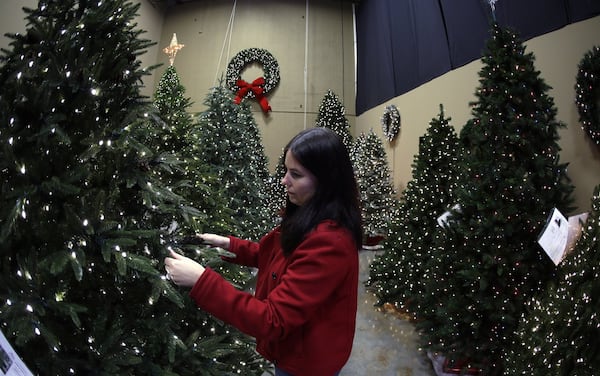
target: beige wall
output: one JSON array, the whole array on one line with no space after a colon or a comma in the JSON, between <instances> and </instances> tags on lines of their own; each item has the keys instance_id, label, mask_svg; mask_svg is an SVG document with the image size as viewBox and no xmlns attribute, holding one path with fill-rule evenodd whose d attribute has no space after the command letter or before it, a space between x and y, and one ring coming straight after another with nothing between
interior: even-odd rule
<instances>
[{"instance_id":1,"label":"beige wall","mask_svg":"<svg viewBox=\"0 0 600 376\"><path fill-rule=\"evenodd\" d=\"M469 102L473 100L481 64L478 60L455 70L355 117L353 27L351 5L338 0L309 1L308 14L305 0L238 0L232 25L231 33L227 33L234 1L208 0L176 6L164 15L144 0L140 9L139 27L147 32L142 37L158 42L141 57L143 67L157 62L166 64L145 80L144 94L151 95L168 61L161 49L168 45L174 32L185 46L177 56L175 65L188 95L194 102L192 112L204 110L202 102L218 77L224 74L229 60L242 49L253 47L268 49L279 62L281 76L280 85L267 96L274 111L265 116L253 101L253 111L260 128L266 152L272 167L288 139L304 127L313 125L319 105L327 89L332 89L342 100L355 135L373 128L383 139L380 118L386 105L395 104L401 112L403 129L393 145L384 141L397 188L401 191L411 178L411 164L418 149L418 138L424 134L431 119L438 115L440 103L444 105L445 110L458 132L470 116ZM535 53L536 67L552 89L550 93L558 109L558 119L567 123L567 128L561 131L561 160L569 163L569 174L575 186L576 203L580 211L589 210L592 190L600 181L600 148L592 143L580 126L574 100L574 88L578 64L584 53L595 45L600 45L600 16L568 26L526 42L527 50ZM36 0L3 0L0 5L0 23L3 32L25 31L21 6L35 6ZM241 77L249 82L261 74L261 69L249 67ZM306 20L308 20L308 41L305 55ZM8 40L2 36L0 47L7 47ZM305 56L307 63L305 91Z\"/></svg>"},{"instance_id":2,"label":"beige wall","mask_svg":"<svg viewBox=\"0 0 600 376\"><path fill-rule=\"evenodd\" d=\"M8 48L9 39L4 36L5 33L23 33L26 29L24 20L25 14L22 10L23 7L34 8L36 7L38 2L35 0L3 0L0 4L0 28L1 32L0 39L0 47L4 48Z\"/></svg>"},{"instance_id":3,"label":"beige wall","mask_svg":"<svg viewBox=\"0 0 600 376\"><path fill-rule=\"evenodd\" d=\"M595 145L581 128L575 103L575 94L574 89L578 65L584 54L595 45L600 45L600 16L570 25L554 32L526 41L526 52L533 52L535 59L535 68L541 72L541 76L552 89L549 94L553 97L558 111L558 119L564 122L568 127L560 131L561 161L570 163L568 172L576 188L575 197L579 212L590 210L590 202L594 187L600 183L600 146ZM395 104L401 113L401 132L394 144L384 142L397 187L401 191L411 179L411 165L418 150L418 139L425 133L430 120L439 115L439 104L443 104L446 115L452 118L452 125L459 131L470 117L469 102L475 100L474 92L478 84L478 73L482 67L479 60L448 73L409 92L386 102L360 115L356 120L356 132L365 132L372 128L384 139L380 120L386 105Z\"/></svg>"},{"instance_id":4,"label":"beige wall","mask_svg":"<svg viewBox=\"0 0 600 376\"><path fill-rule=\"evenodd\" d=\"M136 20L138 29L145 31L140 37L156 43L147 49L146 53L139 57L142 67L145 68L155 65L161 54L162 46L159 42L161 35L164 19L163 12L146 0L141 0L138 12L138 16ZM160 77L160 71L156 70L152 70L150 75L144 78L144 86L142 89L142 94L151 97L154 93L156 84Z\"/></svg>"}]
</instances>

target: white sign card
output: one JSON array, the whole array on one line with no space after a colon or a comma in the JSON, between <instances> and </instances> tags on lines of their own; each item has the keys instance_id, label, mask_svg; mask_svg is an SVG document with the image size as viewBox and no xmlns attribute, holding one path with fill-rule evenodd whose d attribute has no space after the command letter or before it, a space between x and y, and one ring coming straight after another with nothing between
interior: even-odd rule
<instances>
[{"instance_id":1,"label":"white sign card","mask_svg":"<svg viewBox=\"0 0 600 376\"><path fill-rule=\"evenodd\" d=\"M566 218L558 209L554 208L547 221L538 239L540 245L557 266L562 261L566 255L574 246L581 234L582 228L581 224L587 220L588 213L584 213Z\"/></svg>"},{"instance_id":2,"label":"white sign card","mask_svg":"<svg viewBox=\"0 0 600 376\"><path fill-rule=\"evenodd\" d=\"M1 331L0 332L0 375L13 376L33 376L33 375L19 357L14 350Z\"/></svg>"},{"instance_id":3,"label":"white sign card","mask_svg":"<svg viewBox=\"0 0 600 376\"><path fill-rule=\"evenodd\" d=\"M558 209L554 208L549 217L543 229L541 234L538 238L538 242L540 245L556 265L558 265L562 259L566 246L568 234L568 222L566 218Z\"/></svg>"},{"instance_id":4,"label":"white sign card","mask_svg":"<svg viewBox=\"0 0 600 376\"><path fill-rule=\"evenodd\" d=\"M448 221L452 214L450 210L449 210L447 211L446 211L441 215L437 218L437 222L440 227L445 227L448 225ZM457 211L461 210L460 209L460 204L456 204L451 208Z\"/></svg>"}]
</instances>

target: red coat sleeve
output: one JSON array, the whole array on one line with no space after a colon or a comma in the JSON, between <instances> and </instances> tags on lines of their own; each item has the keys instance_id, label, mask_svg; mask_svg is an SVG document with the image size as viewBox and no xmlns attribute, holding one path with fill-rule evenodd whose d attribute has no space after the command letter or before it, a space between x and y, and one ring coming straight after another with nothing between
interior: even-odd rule
<instances>
[{"instance_id":1,"label":"red coat sleeve","mask_svg":"<svg viewBox=\"0 0 600 376\"><path fill-rule=\"evenodd\" d=\"M254 242L237 238L229 235L230 243L229 250L235 253L237 257L231 258L227 257L223 257L223 259L229 262L241 265L252 267L258 267L258 261L259 243Z\"/></svg>"},{"instance_id":2,"label":"red coat sleeve","mask_svg":"<svg viewBox=\"0 0 600 376\"><path fill-rule=\"evenodd\" d=\"M316 231L310 234L293 253L279 283L270 291L265 299L261 300L246 292L238 290L214 271L207 268L189 294L200 308L246 333L259 339L280 339L297 327L312 319L322 305L326 304L345 277L350 273L353 266L349 261L353 256L350 252L357 253L356 248L349 232L339 229L328 231Z\"/></svg>"}]
</instances>

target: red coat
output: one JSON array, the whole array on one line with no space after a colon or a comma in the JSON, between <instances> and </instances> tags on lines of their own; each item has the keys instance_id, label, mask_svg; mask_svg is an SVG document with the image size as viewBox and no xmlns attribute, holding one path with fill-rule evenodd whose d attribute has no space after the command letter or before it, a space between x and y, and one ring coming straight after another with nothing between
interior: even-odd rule
<instances>
[{"instance_id":1,"label":"red coat","mask_svg":"<svg viewBox=\"0 0 600 376\"><path fill-rule=\"evenodd\" d=\"M256 338L258 352L284 370L296 376L330 376L343 367L350 355L354 336L357 305L358 273L358 254L357 247L350 232L338 226L332 221L325 221L318 225L294 251L289 258L285 258L281 250L279 229L273 230L257 243L230 237L230 249L237 257L228 261L258 268L256 291L254 296L238 290L216 272L207 267L189 294L200 308Z\"/></svg>"}]
</instances>

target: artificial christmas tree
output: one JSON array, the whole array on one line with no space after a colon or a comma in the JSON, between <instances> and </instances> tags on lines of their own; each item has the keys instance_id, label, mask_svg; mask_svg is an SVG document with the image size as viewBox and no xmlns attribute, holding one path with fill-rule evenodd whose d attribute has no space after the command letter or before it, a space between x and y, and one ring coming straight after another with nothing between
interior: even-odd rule
<instances>
[{"instance_id":1,"label":"artificial christmas tree","mask_svg":"<svg viewBox=\"0 0 600 376\"><path fill-rule=\"evenodd\" d=\"M353 138L350 132L350 126L345 114L345 109L340 99L332 90L328 90L325 94L319 106L315 125L319 127L325 127L330 129L340 136L349 153L351 152L353 144Z\"/></svg>"},{"instance_id":2,"label":"artificial christmas tree","mask_svg":"<svg viewBox=\"0 0 600 376\"><path fill-rule=\"evenodd\" d=\"M170 65L162 75L154 95L154 103L163 122L149 130L147 143L157 155L175 160L174 168L167 170L158 170L162 182L167 182L174 191L185 198L187 205L198 209L198 215L187 217L185 222L179 224L175 218L164 218L169 221L161 225L170 227L173 237L181 240L192 234L205 232L218 233L231 233L234 227L233 214L228 205L223 186L211 170L207 162L198 157L202 152L203 145L197 141L198 126L188 111L191 106L191 100L185 96L185 88L181 83L175 67ZM223 261L218 253L206 248L187 244L185 248L196 252L202 263L211 267L239 287L244 287L254 276L245 268Z\"/></svg>"},{"instance_id":3,"label":"artificial christmas tree","mask_svg":"<svg viewBox=\"0 0 600 376\"><path fill-rule=\"evenodd\" d=\"M576 92L575 101L579 116L579 120L583 129L597 145L600 145L600 104L598 98L598 94L600 90L600 46L595 46L585 53L578 66L578 72L576 77L575 94Z\"/></svg>"},{"instance_id":4,"label":"artificial christmas tree","mask_svg":"<svg viewBox=\"0 0 600 376\"><path fill-rule=\"evenodd\" d=\"M431 351L443 351L450 360L469 360L460 367L467 370L474 365L486 374L502 374L501 352L510 344L525 301L535 294L543 291L547 282L554 274L554 264L536 242L550 212L557 207L563 214L570 211L572 187L566 175L566 166L559 163L558 129L565 125L556 120L556 108L547 93L549 88L534 67L534 59L511 30L493 24L482 61L483 66L471 118L459 134L464 151L457 166L459 179L454 195L459 208L452 210L446 229L438 231L441 238L439 257L431 259L427 266L429 275L424 287L427 295L437 303L430 309L427 319L419 323L425 347Z\"/></svg>"},{"instance_id":5,"label":"artificial christmas tree","mask_svg":"<svg viewBox=\"0 0 600 376\"><path fill-rule=\"evenodd\" d=\"M196 143L195 137L196 125L193 117L188 111L192 104L190 98L185 97L185 88L181 83L175 67L171 65L165 71L161 77L154 95L154 103L163 122L158 124L156 129L149 130L147 144L152 148L154 153L161 155L165 158L177 158L173 161L175 168L171 170L159 170L162 182L166 182L178 193L188 199L190 206L202 209L202 216L191 218L193 229L187 229L197 232L215 232L219 233L232 230L231 214L227 209L223 187L217 184L217 177L209 173L207 163L197 156L202 146ZM174 185L172 181L179 181L179 186Z\"/></svg>"},{"instance_id":6,"label":"artificial christmas tree","mask_svg":"<svg viewBox=\"0 0 600 376\"><path fill-rule=\"evenodd\" d=\"M423 293L422 280L427 271L424 267L429 259L438 257L433 246L434 235L438 226L437 217L454 204L452 193L457 177L454 171L459 153L458 138L454 128L450 123L450 118L446 118L441 105L440 112L437 118L432 119L426 133L419 139L419 151L412 164L412 177L403 193L397 213L390 225L390 234L383 244L385 251L374 259L370 266L369 279L366 283L379 299L379 304L391 303L396 309L409 312L413 319L417 319L420 312L426 308L422 306Z\"/></svg>"},{"instance_id":7,"label":"artificial christmas tree","mask_svg":"<svg viewBox=\"0 0 600 376\"><path fill-rule=\"evenodd\" d=\"M140 79L146 74L137 58L151 42L140 38L141 33L132 21L139 7L126 1L115 0L99 2L65 1L41 1L36 9L26 9L27 31L24 35L12 34L11 50L3 50L0 79L3 89L0 95L0 144L0 269L0 329L35 374L62 375L118 375L145 374L166 375L219 374L242 372L262 374L261 361L249 344L240 342L229 328L218 322L207 322L187 297L178 292L164 276L162 264L167 245L173 240L168 228L155 226L175 218L181 223L201 214L169 185L163 183L157 170L173 170L175 160L156 153L143 141L150 139L147 129L154 129L161 120L151 104L140 95Z\"/></svg>"},{"instance_id":8,"label":"artificial christmas tree","mask_svg":"<svg viewBox=\"0 0 600 376\"><path fill-rule=\"evenodd\" d=\"M233 93L221 84L211 89L205 100L206 110L199 115L195 138L195 142L201 146L197 157L207 163L210 172L218 177L216 184L224 188L225 194L229 201L226 206L233 212L234 227L233 235L251 240L258 241L272 226L273 214L269 212L269 199L267 187L269 176L266 157L259 130L247 100L235 105L233 98Z\"/></svg>"},{"instance_id":9,"label":"artificial christmas tree","mask_svg":"<svg viewBox=\"0 0 600 376\"><path fill-rule=\"evenodd\" d=\"M388 236L390 222L397 216L398 202L387 160L387 156L380 138L371 129L368 134L362 133L355 140L351 153L356 178L359 188L365 244L372 246Z\"/></svg>"},{"instance_id":10,"label":"artificial christmas tree","mask_svg":"<svg viewBox=\"0 0 600 376\"><path fill-rule=\"evenodd\" d=\"M595 189L592 201L592 210L582 228L581 236L573 249L559 265L558 278L556 283L540 296L527 302L513 344L505 350L506 375L529 375L534 370L539 370L545 374L567 376L595 376L600 368L600 348L597 344L600 333L600 297L600 277L598 267L600 263L600 185Z\"/></svg>"}]
</instances>

